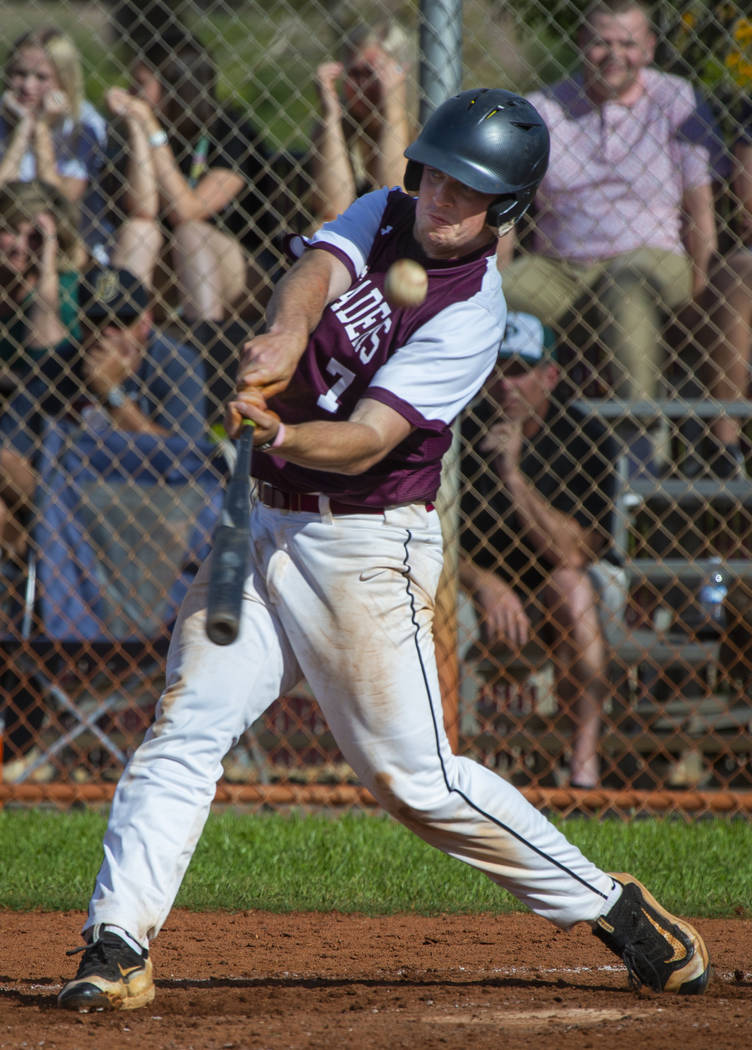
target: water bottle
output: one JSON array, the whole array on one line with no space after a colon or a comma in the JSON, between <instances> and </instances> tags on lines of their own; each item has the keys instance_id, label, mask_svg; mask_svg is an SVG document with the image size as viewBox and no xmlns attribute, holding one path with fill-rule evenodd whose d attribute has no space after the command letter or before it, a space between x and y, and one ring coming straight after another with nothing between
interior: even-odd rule
<instances>
[{"instance_id":1,"label":"water bottle","mask_svg":"<svg viewBox=\"0 0 752 1050\"><path fill-rule=\"evenodd\" d=\"M707 570L699 592L699 603L701 611L701 620L698 635L706 637L716 637L725 626L725 608L724 604L728 589L727 574L722 563L722 559L716 556L708 559Z\"/></svg>"}]
</instances>

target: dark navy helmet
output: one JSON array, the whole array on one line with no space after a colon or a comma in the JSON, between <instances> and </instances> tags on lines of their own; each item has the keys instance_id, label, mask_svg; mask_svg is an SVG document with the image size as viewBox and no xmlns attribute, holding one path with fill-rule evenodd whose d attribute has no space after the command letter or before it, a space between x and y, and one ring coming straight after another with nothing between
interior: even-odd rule
<instances>
[{"instance_id":1,"label":"dark navy helmet","mask_svg":"<svg viewBox=\"0 0 752 1050\"><path fill-rule=\"evenodd\" d=\"M417 193L425 164L480 192L495 194L497 198L488 209L487 223L498 230L517 221L526 212L547 169L550 143L548 129L535 107L523 97L502 89L476 89L464 91L445 101L430 115L417 138L404 152L408 160L404 182L407 192Z\"/></svg>"}]
</instances>

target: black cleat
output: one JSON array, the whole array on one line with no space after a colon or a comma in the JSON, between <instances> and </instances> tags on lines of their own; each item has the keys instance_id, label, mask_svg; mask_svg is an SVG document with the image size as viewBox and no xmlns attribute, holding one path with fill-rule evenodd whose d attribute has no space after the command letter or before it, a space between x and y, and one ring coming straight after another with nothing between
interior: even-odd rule
<instances>
[{"instance_id":1,"label":"black cleat","mask_svg":"<svg viewBox=\"0 0 752 1050\"><path fill-rule=\"evenodd\" d=\"M154 998L155 992L152 976L152 966L148 951L138 953L116 934L105 931L95 942L67 953L72 955L80 951L84 952L76 977L65 984L58 997L58 1007L80 1011L133 1009L149 1004Z\"/></svg>"},{"instance_id":2,"label":"black cleat","mask_svg":"<svg viewBox=\"0 0 752 1050\"><path fill-rule=\"evenodd\" d=\"M709 955L703 939L689 923L672 915L658 903L639 881L627 874L612 874L612 878L624 887L620 898L608 913L597 920L593 932L616 954L621 956L627 968L630 984L637 991L643 984L656 991L668 991L683 994L701 994L707 986L710 970Z\"/></svg>"}]
</instances>

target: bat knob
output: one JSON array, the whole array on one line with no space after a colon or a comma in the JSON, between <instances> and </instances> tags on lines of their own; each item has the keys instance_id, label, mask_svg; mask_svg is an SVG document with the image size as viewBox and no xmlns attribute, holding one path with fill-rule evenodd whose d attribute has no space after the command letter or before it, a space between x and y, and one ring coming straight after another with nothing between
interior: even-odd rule
<instances>
[{"instance_id":1,"label":"bat knob","mask_svg":"<svg viewBox=\"0 0 752 1050\"><path fill-rule=\"evenodd\" d=\"M237 618L229 616L225 617L218 613L208 622L206 632L208 637L214 644L221 645L228 645L233 643L236 639L238 635L238 627Z\"/></svg>"}]
</instances>

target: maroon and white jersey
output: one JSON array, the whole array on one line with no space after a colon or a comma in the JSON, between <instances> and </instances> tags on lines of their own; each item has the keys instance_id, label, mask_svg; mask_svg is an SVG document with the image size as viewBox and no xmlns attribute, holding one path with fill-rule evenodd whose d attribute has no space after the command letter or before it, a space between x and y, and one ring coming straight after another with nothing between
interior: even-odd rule
<instances>
[{"instance_id":1,"label":"maroon and white jersey","mask_svg":"<svg viewBox=\"0 0 752 1050\"><path fill-rule=\"evenodd\" d=\"M505 327L506 311L495 254L496 242L461 260L443 261L427 258L413 237L416 200L398 190L383 189L358 198L342 216L324 226L304 245L306 250L328 250L346 265L352 276L351 288L326 308L286 391L268 401L284 422L293 424L314 420L347 420L362 397L378 400L402 415L416 429L378 464L356 477L291 465L272 453L254 454L253 475L290 492L318 492L357 505L377 507L434 499L438 489L442 456L451 445L451 422L478 391L493 367ZM428 273L428 293L418 308L392 309L382 294L386 272L397 258L418 260Z\"/></svg>"}]
</instances>

